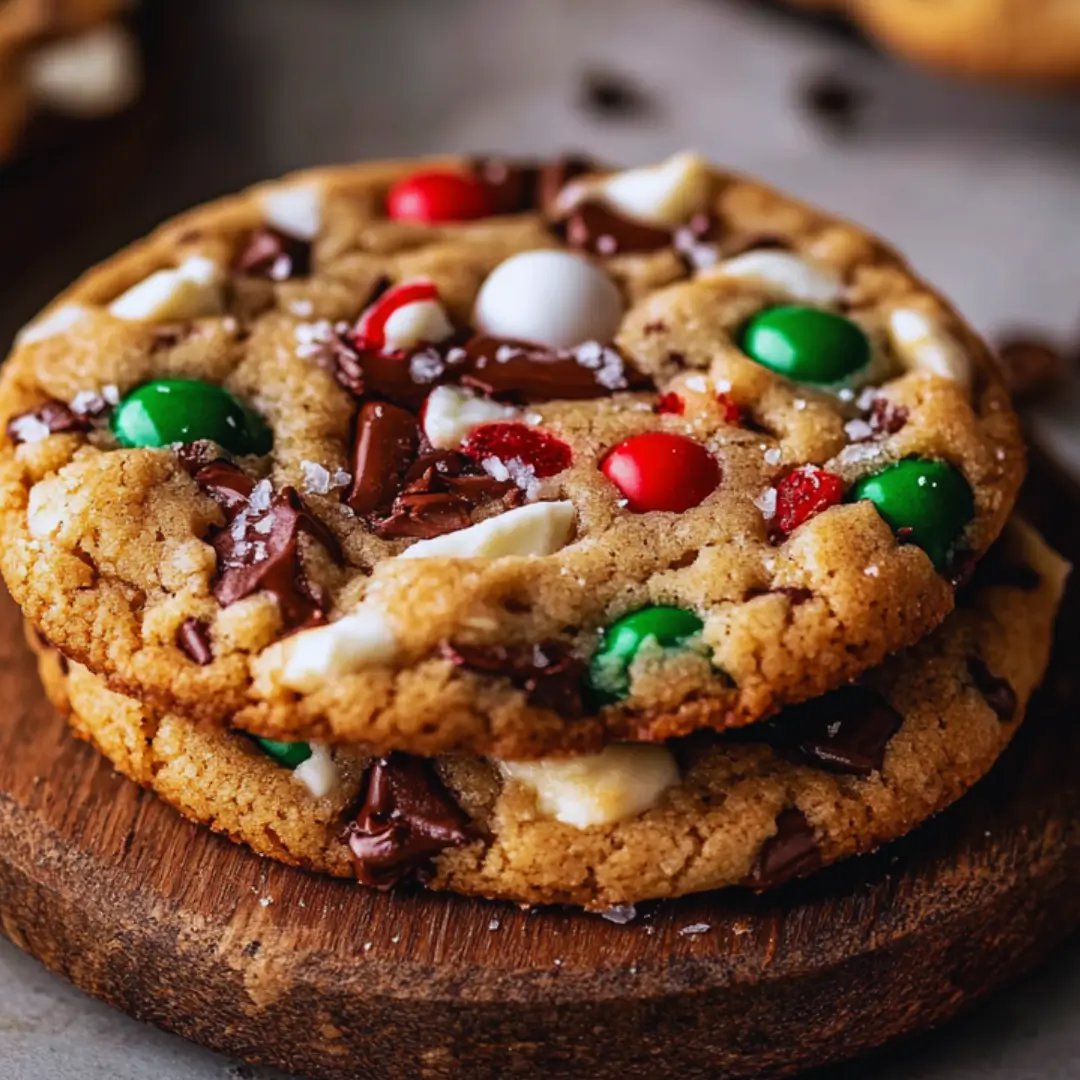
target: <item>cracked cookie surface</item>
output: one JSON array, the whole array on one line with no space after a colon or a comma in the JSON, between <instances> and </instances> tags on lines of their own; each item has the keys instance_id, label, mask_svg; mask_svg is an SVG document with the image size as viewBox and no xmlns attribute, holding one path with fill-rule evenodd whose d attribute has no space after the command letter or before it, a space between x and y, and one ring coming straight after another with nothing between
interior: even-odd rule
<instances>
[{"instance_id":1,"label":"cracked cookie surface","mask_svg":"<svg viewBox=\"0 0 1080 1080\"><path fill-rule=\"evenodd\" d=\"M953 607L952 579L989 547L1010 513L1024 469L1024 449L1000 374L980 339L889 249L856 228L683 154L655 168L590 173L584 163L402 162L314 171L193 211L87 274L22 334L0 378L0 416L9 433L0 453L0 569L26 616L66 655L153 707L282 739L314 739L429 755L450 751L524 758L742 725L840 685L929 633Z\"/></svg>"},{"instance_id":2,"label":"cracked cookie surface","mask_svg":"<svg viewBox=\"0 0 1080 1080\"><path fill-rule=\"evenodd\" d=\"M274 859L384 887L419 877L435 888L526 903L572 903L598 909L737 884L764 889L902 836L957 799L989 770L1017 729L1048 661L1054 617L1069 567L1030 529L1015 522L960 596L959 606L934 634L849 687L784 712L772 722L722 736L699 734L670 745L611 747L594 758L500 766L488 760L456 757L429 762L399 754L377 763L350 748L307 747L308 758L271 743L273 758L246 735L191 723L172 714L159 718L143 706L108 690L101 679L46 648L39 662L46 687L80 736L89 740L127 776L152 789L183 813Z\"/></svg>"}]
</instances>

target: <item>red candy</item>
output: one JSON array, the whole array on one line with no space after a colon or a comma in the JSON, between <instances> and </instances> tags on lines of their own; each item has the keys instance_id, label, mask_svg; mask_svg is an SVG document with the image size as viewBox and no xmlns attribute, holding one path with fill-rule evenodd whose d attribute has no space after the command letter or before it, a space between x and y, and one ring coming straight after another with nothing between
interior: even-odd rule
<instances>
[{"instance_id":1,"label":"red candy","mask_svg":"<svg viewBox=\"0 0 1080 1080\"><path fill-rule=\"evenodd\" d=\"M681 396L674 392L670 392L660 396L653 410L658 414L682 415L685 410L685 403Z\"/></svg>"},{"instance_id":2,"label":"red candy","mask_svg":"<svg viewBox=\"0 0 1080 1080\"><path fill-rule=\"evenodd\" d=\"M388 289L363 313L352 335L353 344L360 349L382 350L386 343L385 327L388 320L394 312L411 303L438 299L437 287L431 281L417 281L402 284Z\"/></svg>"},{"instance_id":3,"label":"red candy","mask_svg":"<svg viewBox=\"0 0 1080 1080\"><path fill-rule=\"evenodd\" d=\"M391 188L387 198L387 214L394 220L430 223L463 221L481 218L494 214L497 208L491 191L484 181L467 173L447 171L427 171L415 173L399 181Z\"/></svg>"},{"instance_id":4,"label":"red candy","mask_svg":"<svg viewBox=\"0 0 1080 1080\"><path fill-rule=\"evenodd\" d=\"M843 480L838 476L811 465L806 465L790 473L777 484L777 499L774 525L778 532L785 535L789 534L809 519L841 501L843 496Z\"/></svg>"},{"instance_id":5,"label":"red candy","mask_svg":"<svg viewBox=\"0 0 1080 1080\"><path fill-rule=\"evenodd\" d=\"M717 395L716 400L721 409L724 421L731 425L740 425L742 420L742 412L738 405L729 394L721 392Z\"/></svg>"},{"instance_id":6,"label":"red candy","mask_svg":"<svg viewBox=\"0 0 1080 1080\"><path fill-rule=\"evenodd\" d=\"M504 463L517 460L532 468L537 479L553 476L569 467L572 462L572 450L568 445L549 433L518 423L488 423L473 430L464 444L464 452L480 462L494 457Z\"/></svg>"},{"instance_id":7,"label":"red candy","mask_svg":"<svg viewBox=\"0 0 1080 1080\"><path fill-rule=\"evenodd\" d=\"M721 470L718 462L703 445L685 436L662 432L650 432L628 438L611 450L601 463L600 469L627 500L629 509L636 513L655 511L683 512L698 505L714 491L721 481Z\"/></svg>"}]
</instances>

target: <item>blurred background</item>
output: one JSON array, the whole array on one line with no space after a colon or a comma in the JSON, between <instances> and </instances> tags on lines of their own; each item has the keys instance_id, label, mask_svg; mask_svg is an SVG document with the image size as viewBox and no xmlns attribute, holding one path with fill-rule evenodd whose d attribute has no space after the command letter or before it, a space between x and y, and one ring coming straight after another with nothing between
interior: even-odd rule
<instances>
[{"instance_id":1,"label":"blurred background","mask_svg":"<svg viewBox=\"0 0 1080 1080\"><path fill-rule=\"evenodd\" d=\"M828 9L861 0L259 0L145 0L135 8L120 0L0 0L0 337L5 348L16 330L79 272L179 210L268 176L317 163L442 151L546 153L579 148L616 163L643 163L685 146L774 183L883 233L994 340L1019 333L1059 346L1067 378L1028 413L1036 437L1080 468L1080 397L1071 377L1080 342L1080 97L1070 92L967 78L984 33L994 39L998 68L1015 53L1029 58L1024 81L1042 82L1031 45L1036 10L1070 8L1075 40L1054 27L1055 83L1069 80L1061 65L1080 50L1080 0L1044 5L1028 0L939 5L917 0L876 0L879 11L1013 11L1014 24L937 26L931 68L899 57ZM41 1077L226 1076L227 1065L85 1001L4 944L0 945L0 1075ZM1080 963L1075 948L1051 973L997 1004L930 1051L899 1058L888 1075L1010 1077L1080 1074Z\"/></svg>"}]
</instances>

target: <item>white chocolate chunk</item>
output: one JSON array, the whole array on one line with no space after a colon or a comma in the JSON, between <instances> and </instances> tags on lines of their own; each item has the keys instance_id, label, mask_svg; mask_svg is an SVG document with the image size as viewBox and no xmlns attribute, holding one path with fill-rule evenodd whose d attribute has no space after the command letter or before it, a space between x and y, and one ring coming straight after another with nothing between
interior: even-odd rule
<instances>
[{"instance_id":1,"label":"white chocolate chunk","mask_svg":"<svg viewBox=\"0 0 1080 1080\"><path fill-rule=\"evenodd\" d=\"M155 321L192 319L217 313L221 307L221 274L217 264L203 256L190 256L177 268L156 271L126 291L110 305L109 311L115 318L131 321Z\"/></svg>"},{"instance_id":2,"label":"white chocolate chunk","mask_svg":"<svg viewBox=\"0 0 1080 1080\"><path fill-rule=\"evenodd\" d=\"M400 558L495 558L513 556L544 556L552 554L566 545L572 535L575 517L573 504L568 501L536 503L515 508L462 530L418 542L403 552Z\"/></svg>"},{"instance_id":3,"label":"white chocolate chunk","mask_svg":"<svg viewBox=\"0 0 1080 1080\"><path fill-rule=\"evenodd\" d=\"M83 305L73 303L62 305L54 309L40 318L26 325L17 335L16 344L21 346L40 342L66 333L91 316L91 310Z\"/></svg>"},{"instance_id":4,"label":"white chocolate chunk","mask_svg":"<svg viewBox=\"0 0 1080 1080\"><path fill-rule=\"evenodd\" d=\"M562 251L537 250L516 254L498 265L483 283L476 300L473 321L475 327L488 335L532 342L554 348L573 348L585 342L607 343L613 340L622 318L624 304L617 286L603 271L582 256Z\"/></svg>"},{"instance_id":5,"label":"white chocolate chunk","mask_svg":"<svg viewBox=\"0 0 1080 1080\"><path fill-rule=\"evenodd\" d=\"M656 806L664 792L680 783L681 778L674 755L663 745L622 744L609 746L597 754L568 759L531 762L500 762L504 776L532 789L536 794L538 808L542 814L579 829L613 824L640 815Z\"/></svg>"},{"instance_id":6,"label":"white chocolate chunk","mask_svg":"<svg viewBox=\"0 0 1080 1080\"><path fill-rule=\"evenodd\" d=\"M323 186L315 181L282 186L270 189L262 197L263 216L267 224L283 233L301 240L311 241L317 237L321 229L323 213Z\"/></svg>"},{"instance_id":7,"label":"white chocolate chunk","mask_svg":"<svg viewBox=\"0 0 1080 1080\"><path fill-rule=\"evenodd\" d=\"M311 756L293 769L293 777L305 785L312 796L316 798L323 798L331 794L337 787L340 781L340 774L328 747L322 743L310 742Z\"/></svg>"},{"instance_id":8,"label":"white chocolate chunk","mask_svg":"<svg viewBox=\"0 0 1080 1080\"><path fill-rule=\"evenodd\" d=\"M970 360L958 342L934 320L917 310L900 308L891 313L888 326L890 340L894 351L903 366L910 370L928 371L947 379L953 380L966 387L970 386L972 374Z\"/></svg>"},{"instance_id":9,"label":"white chocolate chunk","mask_svg":"<svg viewBox=\"0 0 1080 1080\"><path fill-rule=\"evenodd\" d=\"M752 280L758 282L794 300L825 306L836 304L843 295L843 280L833 269L822 264L812 262L788 252L768 250L747 252L721 263L708 275Z\"/></svg>"},{"instance_id":10,"label":"white chocolate chunk","mask_svg":"<svg viewBox=\"0 0 1080 1080\"><path fill-rule=\"evenodd\" d=\"M128 30L115 23L91 29L74 37L63 37L39 46L28 55L25 71L30 90L37 102L47 108L69 115L86 118L103 117L118 112L133 102L141 89L142 75L138 45Z\"/></svg>"},{"instance_id":11,"label":"white chocolate chunk","mask_svg":"<svg viewBox=\"0 0 1080 1080\"><path fill-rule=\"evenodd\" d=\"M313 692L326 683L368 667L391 663L397 654L397 640L382 611L374 606L359 610L330 624L301 632L268 648L257 661L260 674L269 674L283 687L304 693Z\"/></svg>"},{"instance_id":12,"label":"white chocolate chunk","mask_svg":"<svg viewBox=\"0 0 1080 1080\"><path fill-rule=\"evenodd\" d=\"M697 154L683 151L658 164L626 170L603 177L573 181L558 196L557 205L561 212L568 213L586 199L598 199L628 217L663 227L674 227L686 223L695 213L706 206L709 191L710 171L708 163Z\"/></svg>"},{"instance_id":13,"label":"white chocolate chunk","mask_svg":"<svg viewBox=\"0 0 1080 1080\"><path fill-rule=\"evenodd\" d=\"M405 304L391 312L384 325L385 348L389 350L407 350L423 344L438 343L454 334L454 328L441 304L437 300L429 299Z\"/></svg>"},{"instance_id":14,"label":"white chocolate chunk","mask_svg":"<svg viewBox=\"0 0 1080 1080\"><path fill-rule=\"evenodd\" d=\"M47 540L53 538L60 531L67 513L67 501L72 492L68 483L61 476L54 476L43 480L34 486L29 493L27 511L27 523L30 534L38 540Z\"/></svg>"},{"instance_id":15,"label":"white chocolate chunk","mask_svg":"<svg viewBox=\"0 0 1080 1080\"><path fill-rule=\"evenodd\" d=\"M426 401L422 414L422 424L424 432L429 441L436 449L445 450L456 449L476 427L493 422L511 420L517 416L517 410L513 407L471 394L453 386L441 386L433 390Z\"/></svg>"}]
</instances>

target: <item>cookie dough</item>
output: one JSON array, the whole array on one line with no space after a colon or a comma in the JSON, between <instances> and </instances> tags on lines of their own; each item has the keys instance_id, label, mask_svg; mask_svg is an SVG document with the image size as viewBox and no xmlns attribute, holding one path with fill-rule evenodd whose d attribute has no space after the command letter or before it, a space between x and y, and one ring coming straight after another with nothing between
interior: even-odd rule
<instances>
[{"instance_id":1,"label":"cookie dough","mask_svg":"<svg viewBox=\"0 0 1080 1080\"><path fill-rule=\"evenodd\" d=\"M0 378L0 569L27 617L65 654L153 709L234 725L275 740L311 739L433 756L448 751L520 759L742 725L847 682L936 627L953 606L953 580L987 549L1008 519L1024 469L1024 449L999 369L980 340L888 247L857 229L684 153L655 166L611 172L574 160L393 162L305 173L188 213L86 275L23 332Z\"/></svg>"},{"instance_id":2,"label":"cookie dough","mask_svg":"<svg viewBox=\"0 0 1080 1080\"><path fill-rule=\"evenodd\" d=\"M467 758L420 759L397 753L375 763L349 748L281 747L170 715L159 718L139 703L109 691L99 677L44 648L40 660L44 682L78 734L95 744L125 775L153 790L184 814L274 859L384 887L417 878L438 889L528 903L570 903L597 909L732 885L769 888L848 856L870 851L908 832L958 798L987 772L1014 734L1048 661L1054 616L1069 567L1029 528L1015 522L963 592L956 610L934 634L852 685L784 712L774 720L728 735L700 734L666 745L615 745L590 758L506 764Z\"/></svg>"}]
</instances>

